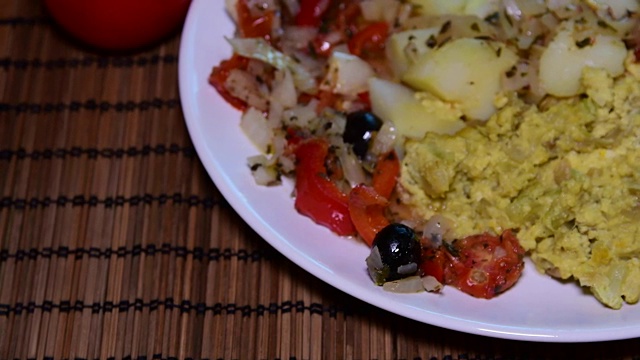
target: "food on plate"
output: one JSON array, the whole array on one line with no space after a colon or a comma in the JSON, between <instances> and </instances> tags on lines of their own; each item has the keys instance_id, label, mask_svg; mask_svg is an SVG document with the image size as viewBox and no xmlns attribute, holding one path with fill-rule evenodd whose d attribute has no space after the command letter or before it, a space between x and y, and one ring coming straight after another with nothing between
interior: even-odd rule
<instances>
[{"instance_id":1,"label":"food on plate","mask_svg":"<svg viewBox=\"0 0 640 360\"><path fill-rule=\"evenodd\" d=\"M227 39L234 53L213 68L209 82L228 103L242 111L240 126L261 152L247 160L257 185L276 185L286 176L295 182L294 205L298 212L342 236L356 236L372 248L366 263L373 282L395 292L440 291L447 284L478 298L493 298L516 284L524 268L523 256L529 255L539 271L561 279L574 279L612 309L638 301L640 290L640 141L640 4L633 0L578 1L468 0L225 0L230 15L237 24L237 34Z\"/></svg>"},{"instance_id":2,"label":"food on plate","mask_svg":"<svg viewBox=\"0 0 640 360\"><path fill-rule=\"evenodd\" d=\"M454 223L446 236L453 240L486 231L501 233L507 229L518 229L517 237L540 271L562 279L574 278L590 289L599 300L611 307L619 308L623 301L637 303L640 292L640 191L640 114L637 107L640 102L640 85L634 77L624 77L614 81L604 70L590 68L585 71L583 79L584 95L578 98L556 99L551 103L532 106L514 97L482 126L464 128L454 136L442 136L432 133L419 140L409 140L405 146L406 154L402 162L401 197L423 218L427 219L437 214Z\"/></svg>"}]
</instances>

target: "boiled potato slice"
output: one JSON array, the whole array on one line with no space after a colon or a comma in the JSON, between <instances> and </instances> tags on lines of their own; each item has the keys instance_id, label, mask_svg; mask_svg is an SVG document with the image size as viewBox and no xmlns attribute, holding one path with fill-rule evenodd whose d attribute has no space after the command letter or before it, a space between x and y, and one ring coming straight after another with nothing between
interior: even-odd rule
<instances>
[{"instance_id":1,"label":"boiled potato slice","mask_svg":"<svg viewBox=\"0 0 640 360\"><path fill-rule=\"evenodd\" d=\"M501 76L515 65L518 58L513 52L501 44L473 38L461 38L447 43L442 46L427 53L408 69L402 78L404 82L417 89L430 92L443 100L458 104L467 117L477 120L486 120L497 111L493 101L501 90Z\"/></svg>"},{"instance_id":2,"label":"boiled potato slice","mask_svg":"<svg viewBox=\"0 0 640 360\"><path fill-rule=\"evenodd\" d=\"M624 72L624 63L627 52L625 45L619 38L606 35L595 35L590 38L578 39L574 38L574 26L573 22L567 22L541 55L539 74L541 87L549 94L560 97L574 96L582 91L581 81L583 69L587 67L600 68L604 69L613 77L620 75Z\"/></svg>"},{"instance_id":3,"label":"boiled potato slice","mask_svg":"<svg viewBox=\"0 0 640 360\"><path fill-rule=\"evenodd\" d=\"M427 28L425 29L407 30L391 35L386 45L386 54L395 75L400 78L413 63L432 48L430 39L435 39L440 29L438 28Z\"/></svg>"},{"instance_id":4,"label":"boiled potato slice","mask_svg":"<svg viewBox=\"0 0 640 360\"><path fill-rule=\"evenodd\" d=\"M416 6L418 12L422 15L432 16L447 15L474 15L480 18L484 18L489 15L499 10L500 4L500 0L410 0L410 3Z\"/></svg>"},{"instance_id":5,"label":"boiled potato slice","mask_svg":"<svg viewBox=\"0 0 640 360\"><path fill-rule=\"evenodd\" d=\"M469 15L474 15L478 17L483 19L492 14L500 10L501 0L468 0L465 6L464 10L464 14Z\"/></svg>"},{"instance_id":6,"label":"boiled potato slice","mask_svg":"<svg viewBox=\"0 0 640 360\"><path fill-rule=\"evenodd\" d=\"M410 3L416 6L418 11L422 15L431 15L438 16L436 15L457 14L462 14L468 0L410 0Z\"/></svg>"},{"instance_id":7,"label":"boiled potato slice","mask_svg":"<svg viewBox=\"0 0 640 360\"><path fill-rule=\"evenodd\" d=\"M409 138L422 139L428 131L445 134L454 134L466 125L460 119L463 113L452 105L427 96L421 96L410 89L398 83L372 77L369 81L369 94L373 112L384 121L392 122L395 127L398 135Z\"/></svg>"}]
</instances>

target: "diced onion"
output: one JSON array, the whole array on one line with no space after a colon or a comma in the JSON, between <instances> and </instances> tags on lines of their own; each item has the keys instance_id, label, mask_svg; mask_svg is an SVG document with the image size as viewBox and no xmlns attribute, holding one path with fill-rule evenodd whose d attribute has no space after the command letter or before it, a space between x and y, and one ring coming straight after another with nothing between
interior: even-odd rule
<instances>
[{"instance_id":1,"label":"diced onion","mask_svg":"<svg viewBox=\"0 0 640 360\"><path fill-rule=\"evenodd\" d=\"M313 93L317 92L317 86L316 81L309 71L293 59L274 48L262 38L228 38L227 40L232 46L235 52L240 55L251 58L263 61L281 70L288 69L292 74L297 88L306 93Z\"/></svg>"},{"instance_id":2,"label":"diced onion","mask_svg":"<svg viewBox=\"0 0 640 360\"><path fill-rule=\"evenodd\" d=\"M272 166L268 165L269 160L263 155L262 154L254 156L248 158L248 164L250 168L256 184L264 186L268 186L275 185L280 183L280 179L278 171Z\"/></svg>"},{"instance_id":3,"label":"diced onion","mask_svg":"<svg viewBox=\"0 0 640 360\"><path fill-rule=\"evenodd\" d=\"M293 78L289 70L284 69L284 70L277 71L275 77L271 94L271 101L279 102L284 108L291 108L297 104L297 94L294 83Z\"/></svg>"},{"instance_id":4,"label":"diced onion","mask_svg":"<svg viewBox=\"0 0 640 360\"><path fill-rule=\"evenodd\" d=\"M266 119L262 112L254 108L250 108L242 115L240 122L240 126L247 136L262 153L267 153L274 136L273 131L268 124Z\"/></svg>"},{"instance_id":5,"label":"diced onion","mask_svg":"<svg viewBox=\"0 0 640 360\"><path fill-rule=\"evenodd\" d=\"M383 285L383 289L390 292L399 293L412 293L423 292L425 289L423 285L422 279L418 276L411 276L405 278L393 281L385 282Z\"/></svg>"},{"instance_id":6,"label":"diced onion","mask_svg":"<svg viewBox=\"0 0 640 360\"><path fill-rule=\"evenodd\" d=\"M439 282L436 278L430 275L428 275L421 278L422 284L425 290L429 292L436 292L436 293L441 291L443 287L443 284Z\"/></svg>"},{"instance_id":7,"label":"diced onion","mask_svg":"<svg viewBox=\"0 0 640 360\"><path fill-rule=\"evenodd\" d=\"M344 175L351 187L361 184L366 182L366 176L362 167L358 159L345 145L338 147L338 154L344 173Z\"/></svg>"},{"instance_id":8,"label":"diced onion","mask_svg":"<svg viewBox=\"0 0 640 360\"><path fill-rule=\"evenodd\" d=\"M229 75L225 81L225 87L231 95L244 101L251 107L259 109L263 111L267 110L268 106L268 102L265 95L261 92L260 85L254 76L253 76L248 72L237 69L232 69L229 73Z\"/></svg>"},{"instance_id":9,"label":"diced onion","mask_svg":"<svg viewBox=\"0 0 640 360\"><path fill-rule=\"evenodd\" d=\"M425 225L423 231L423 239L430 242L422 245L427 246L431 246L436 247L440 246L443 240L446 241L452 240L450 236L451 231L453 226L453 222L449 219L440 214L436 214L429 219Z\"/></svg>"},{"instance_id":10,"label":"diced onion","mask_svg":"<svg viewBox=\"0 0 640 360\"><path fill-rule=\"evenodd\" d=\"M324 80L321 84L321 89L325 90L329 90L337 94L350 95L354 96L360 93L365 92L368 88L368 80L376 74L368 63L356 56L342 52L334 51L329 59L327 72Z\"/></svg>"}]
</instances>

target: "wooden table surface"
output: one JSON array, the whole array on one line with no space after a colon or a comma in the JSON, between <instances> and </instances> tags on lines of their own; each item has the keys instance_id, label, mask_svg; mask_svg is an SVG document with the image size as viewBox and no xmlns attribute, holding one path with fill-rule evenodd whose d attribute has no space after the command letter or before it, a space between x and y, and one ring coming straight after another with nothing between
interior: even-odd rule
<instances>
[{"instance_id":1,"label":"wooden table surface","mask_svg":"<svg viewBox=\"0 0 640 360\"><path fill-rule=\"evenodd\" d=\"M38 0L0 0L0 359L444 359L640 359L640 342L636 339L602 343L575 344L531 343L488 338L437 328L379 310L325 284L283 257L248 227L228 205L202 167L186 130L177 87L179 33L148 49L124 55L110 55L90 50L62 35Z\"/></svg>"}]
</instances>

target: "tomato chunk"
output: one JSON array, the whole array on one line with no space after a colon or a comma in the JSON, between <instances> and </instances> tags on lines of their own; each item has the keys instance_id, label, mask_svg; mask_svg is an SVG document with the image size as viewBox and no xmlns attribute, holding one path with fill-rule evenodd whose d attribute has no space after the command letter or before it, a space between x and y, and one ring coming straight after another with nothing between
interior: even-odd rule
<instances>
[{"instance_id":1,"label":"tomato chunk","mask_svg":"<svg viewBox=\"0 0 640 360\"><path fill-rule=\"evenodd\" d=\"M445 283L453 286L464 292L476 297L490 299L513 286L519 278L524 267L523 259L525 252L511 230L507 230L500 236L495 236L488 234L473 235L453 242L451 246L447 247L447 259L444 270Z\"/></svg>"},{"instance_id":2,"label":"tomato chunk","mask_svg":"<svg viewBox=\"0 0 640 360\"><path fill-rule=\"evenodd\" d=\"M327 227L340 236L354 235L356 232L349 213L349 197L338 188L336 184L329 179L325 165L325 161L329 153L329 143L324 139L314 138L300 142L297 147L295 153L297 161L296 172L296 188L295 208L302 214L309 217L317 223Z\"/></svg>"}]
</instances>

